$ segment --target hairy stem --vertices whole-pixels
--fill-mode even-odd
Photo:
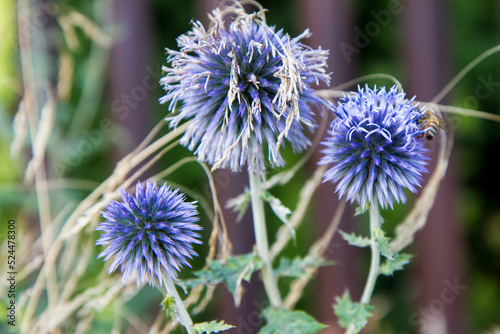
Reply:
[[[376,197],[375,197],[371,204],[370,209],[370,236],[371,258],[371,262],[368,277],[364,289],[360,302],[362,304],[367,304],[370,302],[374,289],[377,278],[379,274],[380,262],[380,253],[379,249],[378,244],[375,238],[375,230],[380,228],[380,218],[378,204]],[[355,332],[352,324],[345,333],[348,334],[352,334]]]
[[[169,294],[173,297],[176,305],[178,319],[180,323],[184,326],[188,334],[196,334],[192,329],[193,323],[191,318],[184,305],[184,304],[177,291],[174,283],[172,279],[169,275],[163,275],[166,286],[167,292]]]
[[[263,201],[261,197],[263,193],[262,180],[260,175],[249,171],[249,178],[254,230],[258,255],[264,261],[265,265],[262,270],[262,277],[265,289],[272,307],[278,308],[282,308],[282,301],[273,271],[269,250],[268,238],[267,235]]]

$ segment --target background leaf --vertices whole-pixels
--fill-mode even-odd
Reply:
[[[388,259],[380,266],[379,273],[386,276],[392,276],[395,271],[402,270],[404,266],[410,262],[410,260],[413,256],[410,254],[402,253],[401,253],[394,255],[394,256],[393,260]]]
[[[356,235],[354,232],[350,234],[347,233],[343,231],[338,232],[342,235],[343,239],[347,241],[350,245],[360,247],[366,247],[370,245],[370,239],[366,237]]]
[[[237,222],[241,221],[248,208],[250,201],[250,195],[249,191],[246,187],[244,191],[242,194],[228,200],[226,204],[226,208],[230,208],[231,209],[238,214],[236,218]]]
[[[218,322],[216,321],[213,321],[209,322],[205,322],[196,324],[191,328],[198,334],[202,334],[204,333],[208,334],[222,332],[232,328],[234,328],[234,326],[226,324],[222,321]]]
[[[326,327],[326,325],[317,322],[313,317],[302,311],[294,311],[283,309],[276,310],[271,307],[269,307],[263,310],[263,315],[267,322],[267,323],[259,332],[259,334],[313,334]]]
[[[393,260],[393,254],[390,248],[389,242],[390,240],[391,239],[385,236],[385,232],[380,228],[375,228],[374,233],[375,241],[377,242],[379,250],[383,256],[390,260]]]
[[[373,306],[366,304],[362,304],[358,302],[352,302],[349,292],[346,291],[342,297],[336,297],[335,300],[334,311],[339,319],[339,323],[342,327],[347,329],[350,325],[354,325],[355,333],[357,333],[366,326],[368,317],[372,316],[371,311],[374,310]]]
[[[292,259],[286,258],[281,258],[278,268],[274,271],[277,276],[295,277],[295,278],[308,275],[305,271],[307,268],[324,266],[333,265],[334,262],[311,256],[306,256],[304,259],[298,256]]]
[[[199,278],[186,281],[186,286],[194,287],[205,284],[218,284],[222,282],[226,283],[229,290],[233,295],[236,305],[239,305],[242,293],[241,284],[243,280],[249,281],[253,272],[254,272],[262,268],[264,264],[256,254],[251,253],[249,254],[228,257],[225,262],[214,260],[209,261],[208,269],[204,269],[194,272],[194,275]]]
[[[288,216],[293,212],[282,203],[279,199],[275,197],[266,191],[262,196],[263,200],[267,202],[270,206],[272,210],[275,214],[288,228],[291,234],[294,240],[296,235],[293,226],[289,223]]]

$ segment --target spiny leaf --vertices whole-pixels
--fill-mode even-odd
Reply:
[[[390,246],[389,244],[390,238],[389,238],[385,236],[385,232],[380,228],[376,228],[373,232],[376,243],[377,242],[379,250],[383,256],[390,260],[393,260],[393,254],[391,250],[390,251]]]
[[[167,316],[168,317],[173,320],[175,319],[176,309],[175,300],[174,302],[174,297],[167,295],[163,301],[162,300],[161,305],[165,311]]]
[[[369,207],[368,206],[364,207],[358,206],[360,207],[356,207],[354,216],[362,215],[363,214],[367,211]]]
[[[305,270],[310,267],[316,267],[332,265],[334,261],[327,261],[318,257],[308,256],[304,258],[298,256],[292,259],[286,258],[281,258],[278,268],[275,271],[276,276],[296,277],[307,276]]]
[[[208,334],[222,332],[232,328],[234,328],[234,326],[227,324],[226,324],[222,321],[218,322],[216,321],[212,321],[210,322],[206,322],[195,324],[192,328],[197,334],[201,334],[205,333]]]
[[[215,260],[210,260],[208,264],[208,269],[203,269],[193,273],[199,278],[195,279],[189,280],[186,283],[187,286],[194,287],[206,284],[218,284],[222,282],[226,283],[229,290],[233,295],[236,305],[239,305],[241,300],[242,290],[241,284],[243,280],[248,281],[250,280],[252,273],[262,268],[264,264],[260,258],[251,252],[250,254],[228,257],[225,263]]]
[[[291,234],[293,239],[295,240],[295,231],[293,227],[290,223],[288,219],[288,215],[292,213],[290,209],[283,205],[281,201],[277,198],[273,196],[267,191],[263,193],[262,198],[264,201],[268,202],[272,210],[275,214],[288,228]]]
[[[366,326],[368,317],[372,316],[371,311],[374,310],[373,306],[366,304],[362,304],[358,302],[352,302],[349,292],[346,291],[342,297],[336,297],[335,300],[334,311],[339,319],[339,325],[346,329],[352,325],[354,329],[355,333],[357,333]]]
[[[411,254],[401,253],[399,253],[395,255],[393,260],[388,259],[380,266],[379,273],[386,276],[392,276],[395,271],[402,270],[405,265],[409,263],[412,256]]]
[[[263,314],[267,324],[259,331],[259,334],[311,334],[316,333],[327,326],[318,322],[313,317],[302,311],[293,311],[285,309],[281,309],[277,310],[271,307],[264,309]]]
[[[228,200],[226,204],[226,208],[232,208],[234,212],[238,212],[237,218],[237,222],[241,221],[245,213],[248,208],[251,198],[250,199],[250,194],[248,189],[245,189],[244,193],[243,193],[238,196]]]
[[[343,238],[345,240],[351,245],[359,247],[365,247],[369,246],[371,242],[369,238],[361,236],[359,236],[354,233],[349,234],[343,231],[339,231]]]

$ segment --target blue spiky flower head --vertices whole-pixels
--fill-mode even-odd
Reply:
[[[177,114],[169,119],[174,127],[184,120],[192,120],[181,140],[181,144],[194,151],[200,160],[212,165],[213,169],[229,167],[234,171],[239,171],[246,163],[252,172],[263,172],[266,163],[265,146],[270,166],[283,166],[284,162],[279,150],[282,143],[289,142],[294,151],[302,151],[310,145],[310,141],[304,133],[304,129],[314,129],[314,122],[311,104],[326,105],[324,101],[316,96],[313,87],[321,81],[329,83],[329,74],[325,73],[327,54],[326,50],[314,50],[299,42],[310,35],[308,29],[296,38],[291,38],[281,30],[277,31],[265,23],[264,10],[250,14],[245,12],[240,3],[236,2],[229,7],[214,10],[210,16],[211,26],[207,31],[200,22],[194,22],[192,30],[176,39],[180,51],[167,49],[169,67],[163,66],[165,75],[160,81],[166,91],[166,95],[160,99],[161,104],[169,102],[169,110],[174,110],[178,101],[182,102]],[[223,20],[225,16],[230,22],[227,26]]]
[[[406,202],[404,187],[415,193],[426,170],[428,157],[422,141],[416,138],[420,132],[415,120],[422,115],[412,100],[405,99],[405,93],[398,93],[395,85],[387,93],[385,87],[370,89],[366,85],[364,89],[358,87],[358,92],[352,92],[340,100],[336,106],[332,104],[331,108],[337,117],[331,124],[326,140],[322,143],[325,147],[319,164],[332,165],[325,174],[324,180],[338,182],[336,189],[340,197],[344,196],[352,202],[356,199],[364,208],[376,198],[382,208],[393,207],[394,202]]]
[[[121,282],[126,282],[134,271],[137,273],[137,285],[146,281],[153,286],[157,280],[161,286],[163,281],[162,272],[174,279],[178,278],[177,274],[183,265],[190,266],[189,261],[196,254],[193,248],[193,244],[200,244],[198,231],[202,228],[196,224],[198,220],[195,202],[185,202],[185,195],[164,184],[159,188],[153,183],[147,181],[144,186],[138,181],[135,190],[135,197],[121,189],[121,202],[111,201],[101,213],[105,220],[97,225],[96,230],[103,231],[95,244],[108,246],[97,258],[104,257],[105,262],[114,255],[114,259],[108,270],[108,274],[115,271],[119,265],[123,274]]]

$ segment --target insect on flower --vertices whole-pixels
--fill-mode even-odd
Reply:
[[[111,201],[101,213],[105,220],[97,225],[96,230],[103,232],[95,243],[107,247],[97,258],[104,257],[104,262],[114,256],[114,260],[108,269],[108,273],[114,272],[120,265],[123,274],[121,282],[126,282],[133,272],[137,272],[137,285],[146,281],[153,286],[157,280],[162,285],[164,273],[175,280],[179,271],[183,265],[190,266],[189,261],[196,254],[193,248],[193,244],[201,244],[198,233],[202,228],[196,224],[198,220],[195,202],[185,202],[185,195],[164,184],[159,188],[153,183],[148,181],[143,185],[137,182],[134,196],[121,189],[121,202]]]
[[[433,109],[429,108],[419,116],[416,121],[422,134],[417,135],[417,138],[421,138],[425,136],[428,141],[432,140],[436,135],[439,128],[440,128],[446,131],[446,124],[443,118],[438,115]]]
[[[405,99],[405,93],[397,93],[397,86],[393,86],[387,93],[384,87],[371,89],[366,86],[344,96],[336,106],[332,104],[331,109],[338,116],[331,124],[327,138],[322,144],[326,146],[319,164],[331,165],[324,175],[324,180],[338,182],[336,189],[340,197],[345,195],[347,200],[358,201],[364,208],[376,197],[383,208],[393,207],[393,202],[406,202],[405,188],[416,192],[426,168],[428,158],[422,141],[415,139],[419,130],[416,120],[421,113],[411,100]]]

